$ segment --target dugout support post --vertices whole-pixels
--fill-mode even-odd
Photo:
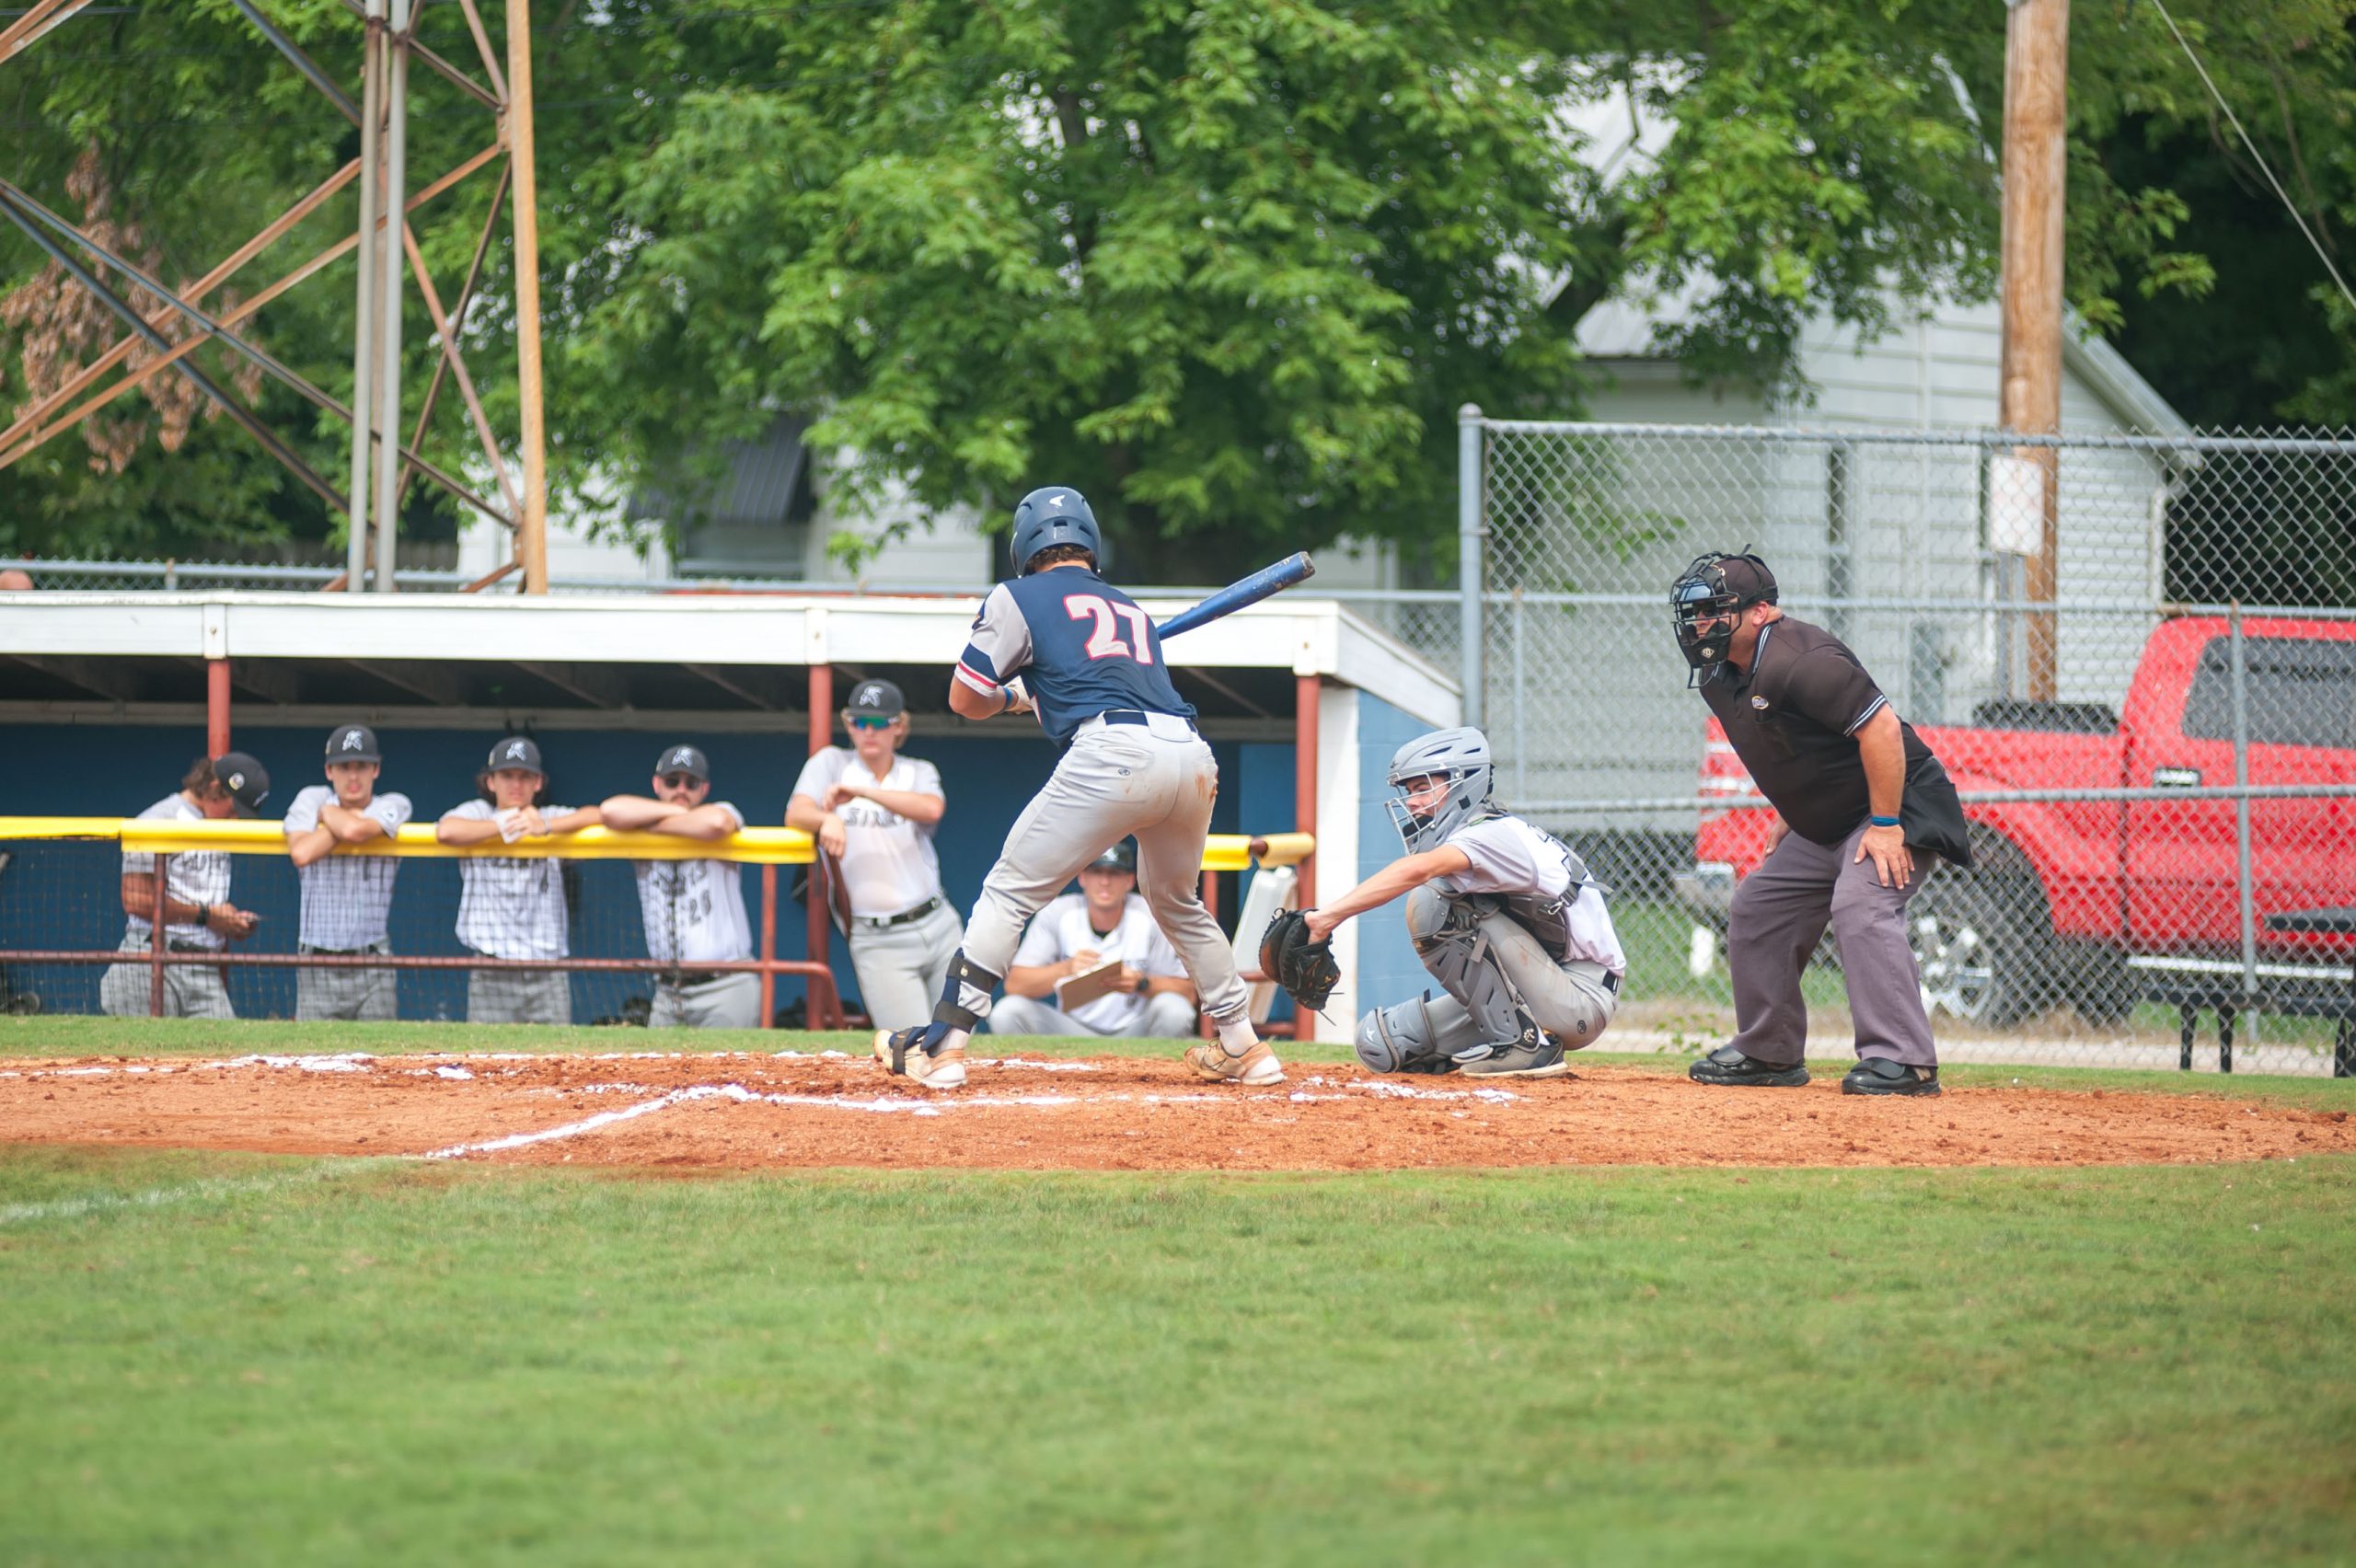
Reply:
[[[226,753],[231,745],[231,671],[226,656],[206,659],[207,688],[207,737],[208,755],[216,758]]]
[[[775,865],[763,865],[761,871],[760,956],[765,964],[774,962],[776,951],[778,873]],[[767,1030],[775,1027],[775,970],[764,967],[760,979],[760,1027]]]
[[[1319,719],[1322,680],[1314,674],[1296,675],[1296,746],[1295,819],[1297,830],[1314,838],[1318,833]],[[1298,907],[1306,909],[1315,906],[1317,854],[1312,850],[1297,867]],[[1309,1009],[1295,1007],[1293,1023],[1294,1039],[1312,1039],[1316,1017]]]
[[[166,904],[167,874],[169,856],[158,853],[154,858],[151,886],[150,1018],[162,1018],[165,1013],[166,983],[165,963],[167,948]]]
[[[806,755],[814,756],[830,744],[832,732],[833,671],[830,663],[814,659],[808,668],[808,732]],[[823,964],[831,963],[831,921],[826,901],[820,885],[818,866],[813,859],[806,906],[805,951],[812,962]],[[773,941],[774,919],[773,910],[764,930],[773,934],[764,939]],[[815,1028],[814,1013],[810,1022]]]

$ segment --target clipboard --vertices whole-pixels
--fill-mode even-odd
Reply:
[[[1068,1012],[1114,993],[1123,965],[1120,958],[1114,957],[1106,961],[1094,969],[1058,980],[1055,986],[1056,1005],[1058,1010]]]

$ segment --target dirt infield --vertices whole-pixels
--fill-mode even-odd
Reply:
[[[697,1054],[246,1056],[219,1060],[14,1062],[0,1069],[0,1139],[641,1167],[1347,1170],[1571,1164],[1635,1164],[1703,1167],[2036,1165],[2212,1162],[2356,1151],[2356,1126],[2343,1112],[2323,1113],[2190,1095],[1973,1088],[1931,1101],[1842,1098],[1830,1080],[1797,1090],[1709,1090],[1660,1069],[1593,1064],[1572,1078],[1481,1085],[1456,1078],[1378,1078],[1341,1066],[1296,1066],[1284,1087],[1254,1091],[1197,1082],[1175,1061],[1127,1058],[976,1061],[967,1090],[933,1096],[841,1054]]]

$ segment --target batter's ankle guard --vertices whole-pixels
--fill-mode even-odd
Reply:
[[[952,957],[942,996],[935,1009],[934,1020],[971,1032],[991,1011],[993,993],[1004,978],[972,963],[961,950]]]

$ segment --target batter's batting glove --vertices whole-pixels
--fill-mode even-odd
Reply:
[[[1330,940],[1315,940],[1311,937],[1306,911],[1280,911],[1269,924],[1260,944],[1260,971],[1275,982],[1299,1006],[1312,1011],[1322,1009],[1342,977],[1337,961],[1333,956]]]

